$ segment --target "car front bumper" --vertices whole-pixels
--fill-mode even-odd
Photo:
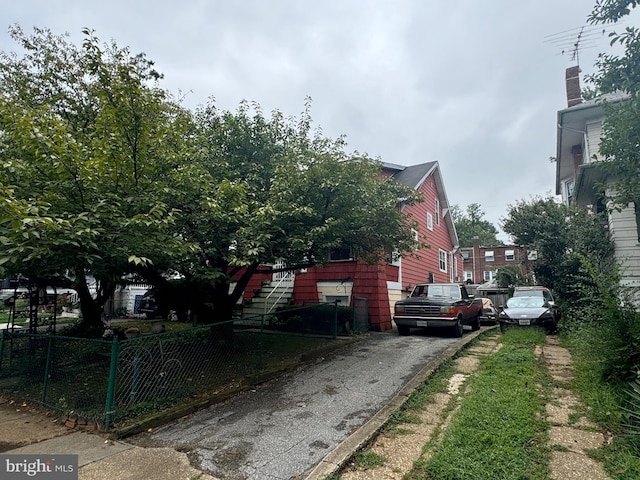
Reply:
[[[420,327],[433,328],[446,327],[450,327],[456,324],[457,317],[427,317],[405,316],[394,316],[393,319],[396,324],[397,325],[417,328]]]
[[[499,323],[510,326],[535,326],[547,328],[556,326],[554,320],[550,318],[521,318],[517,319],[505,318],[498,318]]]

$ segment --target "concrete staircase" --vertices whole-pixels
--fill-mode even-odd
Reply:
[[[252,318],[259,321],[261,318],[260,316],[266,313],[272,312],[279,308],[288,304],[293,296],[293,283],[281,283],[277,286],[272,285],[275,282],[264,281],[259,292],[251,299],[250,303],[247,303],[243,306],[242,319],[253,317]]]

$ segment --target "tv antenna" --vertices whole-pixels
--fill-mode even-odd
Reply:
[[[550,43],[560,50],[560,55],[569,55],[571,61],[576,63],[580,67],[580,53],[584,50],[594,48],[598,45],[598,41],[603,37],[608,35],[612,30],[606,28],[616,24],[605,26],[583,26],[577,27],[557,33],[544,36],[544,43]]]

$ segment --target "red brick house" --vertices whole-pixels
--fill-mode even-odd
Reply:
[[[458,239],[449,210],[449,206],[438,162],[431,162],[407,167],[386,163],[382,164],[382,174],[395,179],[421,192],[425,201],[415,205],[400,205],[417,223],[416,237],[429,244],[430,248],[417,251],[413,255],[398,259],[390,258],[374,266],[354,258],[348,250],[332,250],[328,265],[309,268],[295,274],[292,303],[297,304],[336,301],[344,305],[350,305],[353,298],[362,297],[367,298],[370,329],[377,331],[384,331],[393,328],[391,313],[395,301],[405,297],[415,284],[427,282],[450,282],[463,281],[460,277],[462,258],[458,250]],[[247,288],[247,299],[253,295],[251,288]]]
[[[460,250],[463,258],[462,275],[462,281],[478,284],[491,281],[495,278],[499,268],[507,266],[519,268],[523,278],[528,278],[532,269],[532,262],[536,260],[535,252],[527,252],[524,247],[511,245],[483,246],[475,238],[473,247],[462,247]]]

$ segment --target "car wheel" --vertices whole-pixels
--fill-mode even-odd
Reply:
[[[471,323],[472,330],[475,331],[479,330],[480,328],[480,314],[478,314],[473,320]]]
[[[463,326],[461,318],[457,318],[455,325],[452,328],[452,332],[454,337],[462,337],[463,333]]]
[[[409,326],[401,325],[397,325],[399,335],[404,336],[406,336],[410,334],[410,328]]]

